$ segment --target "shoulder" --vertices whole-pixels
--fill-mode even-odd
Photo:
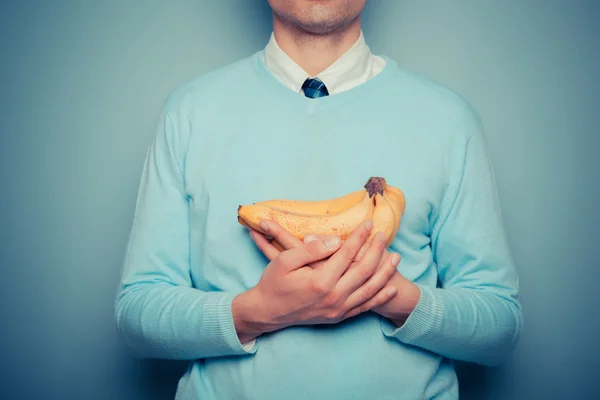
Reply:
[[[252,65],[253,61],[253,55],[197,75],[172,90],[163,102],[159,115],[156,131],[157,138],[169,142],[181,152],[185,152],[191,136],[193,122],[213,112],[216,106],[227,103],[253,71]]]
[[[392,66],[396,71],[394,83],[386,88],[389,92],[391,99],[397,99],[402,107],[408,107],[435,126],[444,127],[444,129],[438,129],[435,131],[449,136],[460,141],[466,141],[482,124],[482,118],[471,102],[461,93],[436,80],[402,66],[391,59]]]
[[[163,106],[166,113],[175,114],[188,114],[195,110],[220,101],[220,99],[226,99],[246,82],[254,72],[252,64],[256,55],[255,54],[198,75],[180,85],[172,90],[166,99]]]

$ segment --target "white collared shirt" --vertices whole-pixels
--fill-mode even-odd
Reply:
[[[324,83],[330,95],[345,91],[365,82],[379,73],[385,65],[385,60],[381,57],[374,55],[369,48],[361,31],[360,36],[353,46],[331,65],[316,76]],[[278,80],[291,89],[299,93],[303,93],[302,86],[306,78],[315,78],[307,73],[280,48],[272,32],[269,42],[264,50],[265,64]]]

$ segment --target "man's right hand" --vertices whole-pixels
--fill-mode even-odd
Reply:
[[[396,294],[396,288],[385,286],[396,270],[392,257],[388,257],[384,265],[378,268],[385,251],[385,245],[382,239],[376,234],[359,262],[355,262],[356,256],[369,235],[372,225],[369,221],[362,224],[341,244],[339,238],[330,238],[317,239],[282,252],[269,263],[257,285],[251,289],[235,297],[232,304],[233,320],[241,342],[247,342],[265,332],[269,332],[293,325],[336,323],[386,303]],[[281,243],[288,241],[291,234],[273,221],[262,221],[269,236]],[[270,244],[264,236],[253,234],[253,239],[263,252]]]

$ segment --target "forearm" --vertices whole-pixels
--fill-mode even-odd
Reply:
[[[256,345],[247,350],[240,343],[231,312],[231,304],[234,297],[234,293],[214,292],[203,292],[193,288],[165,283],[138,283],[123,290],[118,296],[116,306],[116,316],[118,329],[125,342],[142,357],[188,360],[219,356],[251,354],[256,351]]]
[[[522,314],[519,299],[519,283],[516,267],[512,259],[502,219],[501,210],[492,165],[488,155],[482,127],[480,123],[467,139],[450,168],[444,197],[440,199],[439,210],[430,230],[432,256],[441,288],[419,284],[420,298],[419,303],[403,325],[399,329],[386,320],[385,333],[403,342],[417,346],[452,359],[487,365],[498,365],[508,356],[518,340],[522,327]]]
[[[204,292],[195,288],[191,277],[190,252],[190,210],[185,178],[185,160],[189,135],[188,124],[178,118],[180,113],[177,107],[173,108],[167,104],[161,113],[156,129],[156,134],[146,157],[119,291],[117,295],[115,315],[118,329],[125,342],[143,357],[189,360],[201,358],[253,353],[257,348],[244,349],[237,336],[231,310],[231,304],[235,294],[226,292]]]
[[[419,286],[421,293],[420,299],[416,307],[400,328],[390,320],[384,321],[384,334],[405,343],[417,346],[452,359],[491,366],[499,364],[513,348],[517,341],[522,325],[521,307],[516,299],[490,292],[458,287],[444,289]]]

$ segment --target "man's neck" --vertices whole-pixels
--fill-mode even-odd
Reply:
[[[273,26],[273,33],[278,44],[285,53],[311,76],[315,76],[324,70],[332,64],[348,50],[358,40],[361,30],[360,17],[356,18],[352,23],[346,26],[328,34],[313,34],[305,31],[274,15]]]

